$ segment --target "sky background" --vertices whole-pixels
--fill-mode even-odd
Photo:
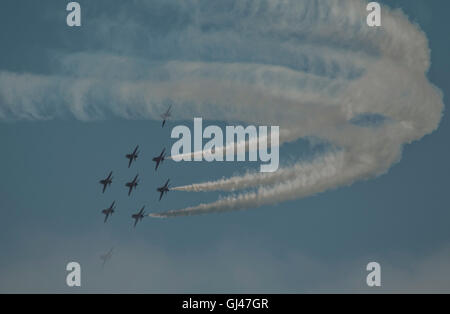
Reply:
[[[180,122],[170,122],[161,130],[161,121],[113,118],[100,121],[81,121],[69,116],[47,121],[0,121],[0,141],[2,148],[0,159],[0,292],[184,292],[189,293],[238,292],[417,292],[450,291],[450,214],[448,203],[449,145],[450,122],[445,112],[440,125],[434,133],[404,147],[402,159],[385,175],[310,197],[245,211],[161,220],[146,218],[133,230],[131,215],[145,204],[147,213],[179,208],[215,200],[226,193],[188,193],[171,191],[160,203],[155,189],[169,178],[175,186],[230,176],[258,165],[230,163],[184,163],[164,162],[155,174],[151,158],[159,154],[163,147],[171,148],[170,130]],[[5,1],[0,4],[0,70],[19,73],[52,74],[58,67],[58,57],[68,53],[100,51],[128,52],[133,49],[134,55],[146,56],[146,45],[129,45],[116,41],[124,30],[118,29],[100,41],[90,27],[109,16],[145,19],[145,12],[132,9],[113,16],[115,2],[81,1],[83,26],[79,29],[66,27],[65,1]],[[447,39],[450,22],[446,15],[450,5],[443,1],[383,1],[403,10],[428,36],[432,64],[428,76],[431,82],[443,91],[445,104],[450,88],[448,79],[450,43]],[[149,29],[174,28],[184,23],[179,19],[171,19],[170,8],[158,5],[147,25]],[[300,153],[307,155],[322,148],[302,141],[282,147],[280,160],[286,162]],[[374,260],[382,266],[382,288],[370,289],[366,286],[366,265]],[[72,261],[80,262],[82,269],[82,288],[66,287],[66,264]],[[124,184],[137,173],[141,174],[141,183],[129,198]],[[139,158],[129,170],[125,157],[138,143],[142,149]],[[114,184],[104,195],[98,182],[110,172],[114,171]],[[114,199],[117,204],[117,212],[104,225],[101,210],[108,207]],[[102,268],[100,255],[105,253],[114,246],[114,257]],[[222,126],[222,121],[208,121]],[[152,53],[150,58],[159,59],[158,55]],[[191,126],[193,120],[182,122]]]

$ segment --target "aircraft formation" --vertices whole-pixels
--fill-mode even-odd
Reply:
[[[131,181],[124,183],[129,197],[131,196],[133,191],[137,189],[140,181],[138,173]],[[140,153],[138,144],[131,153],[124,155],[128,161],[128,169],[136,162]],[[99,181],[99,184],[102,185],[102,194],[109,188],[113,182],[113,171],[110,171],[107,177]],[[113,201],[111,205],[107,208],[102,210],[101,213],[104,214],[104,223],[107,223],[108,219],[112,216],[115,211],[116,205],[116,201]],[[131,215],[131,217],[134,221],[133,228],[146,216],[145,211],[145,205],[136,213]],[[155,171],[157,171],[159,166],[163,163],[166,158],[166,150],[164,147],[160,154],[152,159],[155,164]],[[168,179],[165,184],[155,190],[160,193],[159,201],[161,201],[162,197],[170,191],[170,179]],[[162,128],[164,128],[166,122],[171,116],[171,110],[172,106],[169,106],[167,110],[161,115],[162,120]],[[109,258],[110,260],[112,253],[112,248],[109,252],[101,256],[104,265]]]

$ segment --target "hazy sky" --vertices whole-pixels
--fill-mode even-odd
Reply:
[[[307,66],[287,51],[274,50],[269,41],[253,48],[224,31],[222,40],[236,41],[236,47],[221,46],[222,38],[198,38],[194,30],[185,31],[193,16],[186,13],[196,1],[185,5],[180,1],[131,1],[125,8],[121,1],[79,1],[82,8],[82,28],[70,28],[65,25],[66,14],[64,1],[6,1],[1,2],[0,19],[0,85],[0,142],[3,146],[0,161],[0,292],[271,292],[450,291],[450,240],[447,183],[450,152],[447,145],[450,123],[445,113],[436,132],[404,147],[401,160],[381,176],[332,189],[314,196],[286,201],[250,210],[161,220],[146,218],[133,230],[131,215],[145,204],[148,213],[183,208],[229,196],[228,192],[191,193],[172,191],[159,203],[155,189],[169,178],[176,186],[239,175],[260,165],[244,163],[175,163],[167,160],[156,173],[151,159],[164,147],[171,148],[170,129],[181,122],[189,126],[198,107],[187,101],[185,108],[174,106],[175,119],[161,129],[161,121],[155,119],[169,101],[155,91],[150,97],[161,100],[161,104],[146,108],[137,104],[146,102],[142,95],[130,98],[135,86],[128,86],[123,99],[114,98],[115,86],[108,86],[102,79],[135,81],[141,78],[164,80],[166,75],[187,74],[178,68],[158,68],[158,63],[167,60],[197,62],[245,60],[250,63],[278,64],[319,75],[359,77],[358,62],[344,70],[321,69],[312,63]],[[392,8],[399,8],[426,33],[431,51],[430,82],[442,91],[445,104],[450,88],[448,77],[450,45],[447,39],[449,24],[446,14],[450,5],[441,1],[387,1]],[[283,165],[321,153],[327,145],[301,139],[282,147],[280,158]],[[69,288],[65,286],[66,263],[78,261],[82,268],[82,288]],[[380,262],[383,288],[370,290],[366,285],[366,264],[372,261]],[[213,18],[202,30],[205,34],[226,25],[231,20],[213,20],[229,4],[209,5],[202,13]],[[205,109],[204,116],[223,126],[222,118],[233,120],[232,110],[212,104]],[[138,172],[141,177],[141,184],[129,198],[124,184]],[[142,147],[138,161],[128,170],[125,156],[138,144]],[[104,195],[98,182],[114,170],[114,184]],[[115,199],[118,210],[105,225],[101,213]],[[102,270],[100,256],[113,247],[115,252],[111,260]],[[230,78],[235,72],[228,68],[226,73],[213,69],[207,75]],[[362,51],[355,38],[350,38],[351,44],[337,48]],[[6,96],[20,93],[20,109]],[[212,89],[201,101],[218,97]],[[193,79],[191,90],[205,87]],[[92,91],[88,87],[92,78],[99,79]],[[287,90],[290,83],[283,85],[283,76],[277,82]],[[179,29],[192,38],[177,36]],[[255,116],[266,118],[255,110]],[[84,90],[84,97],[75,97]],[[253,78],[238,76],[245,81]],[[184,99],[180,93],[174,99]]]

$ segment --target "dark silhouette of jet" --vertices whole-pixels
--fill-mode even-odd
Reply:
[[[138,152],[139,145],[138,145],[131,154],[127,154],[126,157],[128,159],[129,159],[128,167],[129,169],[131,165],[134,160],[135,162],[138,157],[139,151]]]
[[[102,213],[106,215],[105,216],[104,223],[106,223],[109,216],[110,215],[112,215],[115,211],[114,212],[115,206],[115,201],[114,201],[109,208],[102,210]]]
[[[163,195],[169,191],[169,183],[170,179],[168,179],[164,185],[160,187],[157,188],[157,190],[160,194],[159,202],[162,199]]]
[[[158,168],[160,163],[164,161],[166,156],[165,153],[165,148],[164,148],[159,156],[153,158],[152,160],[156,163],[155,170],[155,172]]]
[[[133,189],[135,189],[138,185],[139,181],[138,177],[139,175],[137,174],[134,179],[130,182],[128,182],[124,185],[129,188],[128,196],[130,196],[131,193]]]
[[[113,249],[115,248],[111,248],[106,254],[102,254],[100,257],[102,261],[102,268],[104,267],[105,263],[111,259],[113,253]]]
[[[144,210],[145,206],[143,206],[139,212],[135,214],[132,215],[132,218],[135,219],[134,226],[135,228],[137,224],[137,223],[142,220],[145,216],[145,214]]]
[[[113,177],[112,176],[113,172],[111,171],[106,179],[100,180],[99,183],[103,185],[103,192],[101,193],[104,193],[107,187],[107,186],[111,185]]]
[[[170,105],[166,112],[162,114],[161,115],[162,120],[163,118],[162,127],[162,129],[165,125],[167,119],[168,120],[171,116],[171,109],[172,105]]]

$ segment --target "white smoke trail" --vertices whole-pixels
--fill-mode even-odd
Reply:
[[[258,149],[259,145],[262,143],[269,148],[274,147],[271,142],[271,135],[274,130],[270,130],[272,131],[268,134],[249,138],[249,139],[237,142],[230,142],[224,146],[214,147],[214,151],[210,150],[203,150],[187,153],[178,154],[171,156],[167,157],[167,159],[180,160],[188,159],[193,160],[198,157],[207,159],[206,158],[210,157],[214,154],[219,154],[223,156],[223,159],[225,159],[226,152],[231,148],[235,155],[236,153],[241,150],[247,153]],[[274,134],[274,135],[279,137],[279,141],[278,146],[287,141],[288,141],[290,132],[287,130],[282,130]]]
[[[327,155],[316,158],[314,161],[306,163],[298,163],[290,167],[284,167],[273,173],[264,173],[250,172],[244,175],[213,181],[171,188],[171,190],[176,191],[200,192],[215,191],[234,191],[265,185],[272,185],[281,182],[292,180],[298,177],[305,177],[310,176],[318,169],[328,168],[331,165],[336,162],[336,160],[342,158],[342,153],[330,153]]]

